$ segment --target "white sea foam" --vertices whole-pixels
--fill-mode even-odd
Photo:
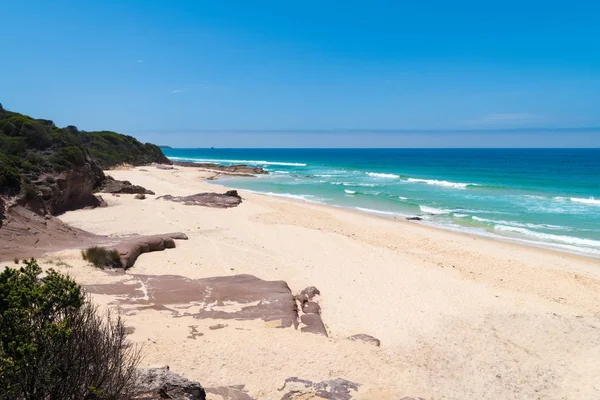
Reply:
[[[408,178],[407,181],[413,183],[421,183],[451,188],[464,189],[470,186],[480,186],[472,183],[462,183],[452,182],[444,180],[430,180],[424,179]]]
[[[407,197],[399,196],[398,196],[400,200],[408,200],[408,198]]]
[[[312,195],[299,195],[287,193],[264,192],[245,189],[243,190],[245,191],[253,193],[277,197],[289,198],[293,199],[300,200],[317,203],[323,203],[322,199]]]
[[[522,223],[514,221],[496,220],[478,217],[476,216],[472,216],[472,219],[476,221],[481,222],[496,224],[509,226],[516,227],[536,229],[561,230],[570,230],[570,228],[565,227],[556,225],[546,224]]]
[[[351,190],[347,189],[344,190],[346,194],[356,194],[356,191]]]
[[[516,233],[543,241],[547,241],[557,243],[589,247],[600,249],[600,241],[589,239],[560,235],[536,232],[525,228],[502,225],[496,225],[494,228],[499,231]]]
[[[433,208],[435,207],[421,206],[423,205],[419,206],[419,207],[421,211],[428,214],[441,215],[448,214],[452,212],[452,210]]]
[[[371,172],[367,172],[366,175],[377,178],[393,179],[400,178],[400,176],[395,174],[377,173]]]
[[[359,207],[355,207],[355,209],[361,211],[369,213],[385,215],[403,215],[401,214],[392,212],[376,210],[372,209]]]
[[[254,165],[268,165],[291,166],[307,166],[307,163],[297,163],[283,162],[273,161],[251,160],[242,160],[220,159],[200,159],[196,158],[174,157],[169,157],[170,159],[178,161],[188,161],[198,163],[202,163],[206,162],[217,163],[243,164]]]
[[[459,218],[465,218],[470,216],[466,214],[454,213],[456,214],[452,214],[456,217]]]
[[[569,199],[573,202],[580,203],[588,205],[591,205],[600,206],[600,199],[596,199],[592,197],[590,198],[578,198],[572,197]]]

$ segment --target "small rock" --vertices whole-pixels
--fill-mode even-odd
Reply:
[[[223,324],[217,324],[215,325],[209,326],[210,331],[211,330],[215,330],[222,329],[228,326],[229,325]]]
[[[142,193],[138,194],[135,195],[135,199],[142,200],[146,199],[146,198],[145,194],[140,194]]]
[[[353,341],[359,341],[379,347],[381,343],[380,340],[372,336],[365,334],[357,334],[349,337],[346,339]]]
[[[422,218],[417,216],[415,217],[406,217],[406,220],[413,221],[421,221],[422,219]]]

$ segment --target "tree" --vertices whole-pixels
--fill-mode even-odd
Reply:
[[[110,314],[103,316],[72,279],[53,270],[43,274],[35,259],[30,259],[21,269],[7,268],[0,274],[0,399],[47,400],[115,400],[130,399],[134,392],[135,373],[140,357],[139,350],[127,341],[124,324],[120,317],[113,318]]]

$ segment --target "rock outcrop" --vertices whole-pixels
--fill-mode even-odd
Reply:
[[[130,181],[125,181],[115,180],[112,176],[107,176],[102,183],[100,191],[105,193],[132,194],[147,194],[154,195],[154,192],[143,187],[138,185],[133,185]]]
[[[113,249],[118,251],[120,255],[122,267],[125,269],[131,268],[135,263],[138,257],[142,254],[155,251],[162,251],[166,249],[176,248],[174,240],[187,240],[188,238],[184,233],[170,233],[168,234],[156,235],[134,236],[121,238],[119,243],[113,246],[109,246],[108,249]]]
[[[358,391],[360,384],[339,378],[320,382],[314,382],[296,377],[292,377],[285,380],[283,387],[277,390],[286,391],[281,400],[321,399],[336,400],[351,400],[354,393]]]
[[[242,164],[225,166],[217,164],[211,163],[178,162],[172,163],[177,166],[186,167],[191,167],[200,168],[204,170],[236,175],[255,175],[268,174],[268,172],[259,166],[251,166]]]
[[[213,193],[202,193],[186,196],[174,196],[168,195],[157,197],[159,199],[181,203],[185,205],[192,205],[216,208],[228,208],[235,207],[241,203],[242,199],[236,190],[230,190],[223,194]]]
[[[300,292],[295,298],[299,305],[302,312],[300,316],[301,327],[301,331],[328,336],[327,330],[323,322],[321,315],[321,309],[318,300],[318,296],[320,296],[320,292],[315,286],[309,286]]]
[[[40,256],[48,252],[56,251],[68,248],[76,248],[88,245],[92,245],[103,240],[101,237],[63,223],[60,219],[49,216],[45,217],[21,206],[14,206],[5,211],[4,220],[0,229],[0,257],[5,260],[16,258],[20,259]]]
[[[139,392],[134,399],[147,400],[160,400],[164,399],[185,400],[206,400],[206,392],[200,383],[189,380],[171,372],[168,366],[161,368],[148,368],[138,369],[136,386],[139,388]]]

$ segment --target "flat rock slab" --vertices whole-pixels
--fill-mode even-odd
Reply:
[[[347,400],[352,400],[354,392],[357,392],[360,384],[348,381],[340,378],[319,382],[314,382],[296,377],[292,377],[285,380],[284,386],[279,391],[287,391],[280,400],[309,399]]]
[[[154,276],[150,275],[131,275],[130,280],[107,284],[89,285],[85,287],[89,293],[116,295],[120,297],[119,303],[123,305],[132,305],[139,309],[151,308],[161,310],[170,310],[177,316],[187,315],[196,318],[279,321],[278,327],[298,326],[297,306],[290,289],[285,281],[265,281],[251,275],[241,275],[194,279],[173,275]],[[184,314],[180,314],[174,306],[183,304],[192,307]]]
[[[180,203],[186,205],[191,205],[218,208],[230,208],[235,207],[241,203],[242,199],[234,189],[223,194],[215,193],[200,193],[187,196],[175,196],[167,195],[156,198]]]
[[[237,175],[247,175],[268,174],[268,172],[261,167],[255,166],[250,166],[242,164],[225,166],[217,164],[211,163],[178,162],[173,163],[178,166],[187,167],[191,167],[200,168],[211,171],[220,172]]]

